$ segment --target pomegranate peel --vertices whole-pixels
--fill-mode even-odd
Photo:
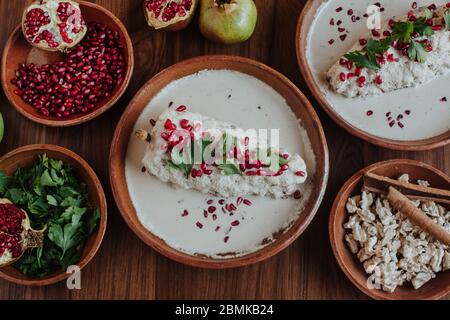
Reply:
[[[194,15],[199,0],[146,0],[144,3],[144,11],[147,22],[149,26],[157,30],[178,31],[187,27],[191,21]]]
[[[87,31],[87,27],[83,17],[78,3],[71,0],[35,0],[24,11],[22,18],[22,30],[26,39],[31,45],[47,51],[64,51],[77,45],[84,37]]]
[[[14,263],[20,259],[26,250],[33,248],[38,248],[43,246],[44,234],[47,228],[46,226],[41,230],[37,231],[31,228],[29,217],[25,211],[17,207],[10,201],[6,199],[0,199],[0,267],[4,267]]]

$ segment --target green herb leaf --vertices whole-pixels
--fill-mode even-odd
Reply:
[[[47,195],[47,201],[49,205],[54,206],[58,206],[58,202],[55,197],[51,195]]]
[[[428,25],[427,22],[428,19],[422,18],[418,18],[414,23],[414,31],[418,33],[419,36],[430,36],[434,34],[434,31],[431,26]]]
[[[377,71],[380,67],[377,62],[373,55],[367,55],[363,53],[358,51],[353,51],[355,52],[351,52],[344,55],[345,58],[353,62],[356,66],[373,70]]]
[[[222,175],[226,176],[237,175],[241,175],[242,173],[238,165],[230,163],[226,163],[228,164],[223,164],[218,166],[219,170],[220,170]]]
[[[450,9],[447,9],[444,13],[445,27],[445,31],[450,31]]]
[[[393,27],[393,34],[396,36],[394,37],[406,43],[409,43],[411,40],[411,36],[414,31],[414,23],[412,22],[407,22],[399,21],[401,22],[396,22]]]
[[[427,53],[425,49],[425,45],[421,43],[415,42],[417,41],[412,41],[408,50],[408,55],[411,60],[416,61],[420,63],[424,63],[425,62],[427,57]]]

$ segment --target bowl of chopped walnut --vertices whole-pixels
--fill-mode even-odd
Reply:
[[[421,225],[409,218],[407,213],[395,209],[386,192],[387,188],[394,187],[403,192],[411,202],[432,225],[450,234],[450,178],[442,172],[426,164],[411,160],[393,160],[375,164],[364,169],[357,173],[346,182],[338,194],[331,211],[329,228],[330,238],[334,254],[340,267],[352,283],[371,298],[383,300],[441,299],[450,293],[450,247],[436,238]]]

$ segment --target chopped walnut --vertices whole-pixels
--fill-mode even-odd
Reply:
[[[345,238],[351,252],[357,255],[358,260],[363,263],[364,268],[374,286],[388,292],[394,292],[397,287],[402,285],[406,282],[410,282],[414,288],[418,289],[432,279],[436,277],[436,273],[450,269],[450,248],[435,240],[417,227],[399,213],[394,210],[384,196],[372,193],[362,192],[361,196],[356,196],[348,199],[346,207],[349,217],[344,227],[349,231]],[[450,232],[450,212],[443,207],[433,202],[411,201],[432,219]],[[406,173],[398,178],[399,181],[409,182],[410,178]],[[425,186],[430,186],[427,181],[420,180],[416,183]]]

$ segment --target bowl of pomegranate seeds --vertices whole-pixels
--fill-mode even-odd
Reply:
[[[17,284],[29,286],[44,286],[54,284],[71,276],[76,278],[76,273],[83,269],[94,257],[102,242],[107,224],[107,204],[102,186],[94,171],[85,160],[71,151],[58,146],[41,144],[21,147],[3,156],[0,161],[0,278]]]
[[[25,9],[22,25],[17,27],[10,37],[4,49],[2,60],[2,85],[9,101],[21,114],[35,122],[54,127],[72,126],[87,122],[102,114],[115,104],[125,91],[129,83],[133,70],[134,60],[132,43],[126,29],[117,17],[101,6],[89,2],[79,1],[79,8],[66,8],[68,3],[51,0],[35,4]],[[62,21],[73,21],[72,16],[67,17],[68,12],[75,15],[81,11],[80,21],[77,25],[65,30],[51,27],[53,14],[48,12],[45,4],[51,1],[59,3],[56,15]],[[62,24],[57,22],[58,27]]]

